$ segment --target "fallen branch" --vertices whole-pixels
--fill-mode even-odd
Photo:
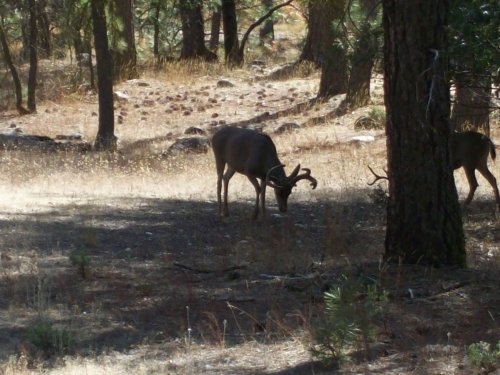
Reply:
[[[218,270],[204,269],[200,269],[192,267],[176,262],[174,262],[173,265],[179,268],[197,273],[207,274],[214,273],[224,273],[233,271],[238,270],[242,270],[248,268],[245,266],[234,266],[223,269]]]

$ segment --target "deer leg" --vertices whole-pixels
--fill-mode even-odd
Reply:
[[[258,180],[254,177],[247,176],[250,181],[254,187],[256,192],[256,199],[254,211],[252,218],[254,220],[258,217],[259,211],[259,197],[263,191],[265,195],[265,191],[261,189],[260,184],[259,186]]]
[[[469,193],[464,203],[467,205],[472,201],[475,192],[478,186],[478,184],[477,180],[475,176],[475,169],[473,168],[466,167],[464,166],[465,173],[469,184]]]
[[[498,188],[496,179],[492,173],[489,170],[486,165],[484,166],[480,166],[478,169],[485,179],[489,182],[493,189],[495,196],[497,206],[500,205],[500,194]]]
[[[222,182],[225,165],[225,163],[216,161],[217,177],[217,195],[219,211],[219,216],[222,212],[222,201],[221,196],[222,186]]]
[[[224,185],[224,195],[223,216],[226,216],[225,217],[229,216],[228,205],[228,187],[229,181],[235,173],[236,171],[233,169],[228,165],[226,172],[223,177]]]
[[[266,186],[266,182],[267,181],[263,180],[261,182],[261,196],[260,194],[261,205],[263,214],[264,216],[266,211],[265,206],[265,200]]]

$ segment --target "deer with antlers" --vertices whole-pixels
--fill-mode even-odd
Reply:
[[[457,169],[463,166],[469,186],[469,192],[464,202],[466,206],[472,201],[475,191],[479,185],[475,175],[475,170],[478,170],[489,183],[493,189],[497,206],[500,210],[500,195],[496,179],[489,169],[487,163],[489,155],[493,161],[496,157],[495,146],[488,136],[472,131],[465,132],[455,132],[451,134],[449,146],[450,158],[453,169]],[[372,185],[376,182],[383,179],[388,180],[387,171],[384,169],[385,175],[377,175],[370,166],[367,167],[376,178],[367,185]]]
[[[228,205],[228,185],[232,176],[237,172],[246,176],[255,188],[256,195],[255,208],[252,218],[257,219],[259,212],[259,201],[264,215],[265,211],[265,195],[267,186],[273,187],[280,212],[286,212],[288,198],[297,182],[304,179],[310,181],[312,188],[315,189],[317,185],[317,180],[311,176],[311,169],[303,168],[304,173],[300,174],[300,163],[288,177],[285,173],[284,166],[278,158],[276,148],[270,137],[266,135],[253,130],[227,126],[217,131],[212,138],[212,146],[215,158],[218,179],[217,184],[217,193],[220,215],[229,216]],[[222,182],[224,182],[224,204],[221,198]]]

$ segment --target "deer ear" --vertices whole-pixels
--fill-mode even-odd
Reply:
[[[300,164],[298,164],[294,170],[292,172],[288,178],[292,179],[296,177],[298,174],[300,170]]]

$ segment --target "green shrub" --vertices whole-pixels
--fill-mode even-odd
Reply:
[[[78,268],[78,271],[82,278],[85,278],[87,274],[87,270],[89,265],[90,265],[90,259],[87,252],[85,248],[81,247],[80,248],[72,251],[69,256],[70,261],[72,265]]]
[[[358,130],[365,129],[384,129],[385,127],[386,118],[385,109],[379,106],[373,106],[365,116],[362,116],[357,119],[354,124],[354,128]]]
[[[467,352],[469,362],[474,366],[482,368],[488,373],[493,372],[500,367],[500,342],[499,340],[495,348],[491,348],[490,343],[480,341],[479,343],[475,343],[470,345]]]
[[[375,322],[381,315],[388,298],[386,292],[382,291],[376,284],[368,283],[361,279],[352,280],[345,277],[341,285],[324,294],[325,302],[324,318],[312,323],[313,344],[311,348],[312,354],[330,367],[339,367],[347,358],[346,353],[355,343],[361,343],[365,351],[365,355],[369,357],[368,344],[373,338],[376,332]]]
[[[51,323],[42,320],[28,327],[26,333],[26,341],[39,351],[43,353],[44,355],[49,356],[59,353],[60,354],[65,354],[69,352],[74,345],[74,336],[69,330],[54,328]]]

